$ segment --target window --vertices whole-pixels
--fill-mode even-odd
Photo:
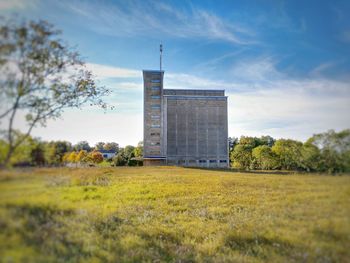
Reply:
[[[151,82],[154,83],[160,83],[160,80],[158,79],[152,79]]]
[[[150,107],[154,110],[159,110],[160,109],[160,105],[153,105]]]
[[[160,133],[152,133],[149,135],[154,136],[160,136]]]
[[[156,119],[160,119],[160,116],[158,115],[153,115],[152,114],[151,119],[156,120]]]
[[[208,161],[204,160],[199,160],[199,163],[206,163]]]
[[[220,163],[227,163],[227,160],[220,160]]]
[[[160,144],[160,142],[151,142],[151,145],[154,146],[159,146]]]
[[[218,161],[214,160],[209,160],[210,163],[216,163]]]
[[[160,86],[152,86],[151,90],[154,91],[159,91],[160,90]]]
[[[153,124],[152,123],[151,128],[160,128],[160,125],[158,124]]]
[[[160,99],[160,96],[158,95],[152,95],[151,98],[154,99]]]

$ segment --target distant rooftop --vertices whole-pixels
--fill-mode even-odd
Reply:
[[[143,70],[143,72],[149,72],[160,73],[160,72],[164,73],[164,70]]]
[[[103,154],[104,153],[116,153],[116,151],[112,150],[99,150],[99,152]]]
[[[168,95],[177,96],[225,96],[225,90],[206,90],[200,89],[202,90],[192,89],[164,89],[163,91],[165,96],[170,96]]]

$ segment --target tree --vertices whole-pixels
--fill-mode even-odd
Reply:
[[[252,159],[252,148],[250,145],[238,144],[234,149],[230,157],[232,164],[232,165],[234,168],[243,169],[248,169],[251,167]]]
[[[252,149],[261,144],[259,139],[255,137],[251,137],[241,136],[241,137],[238,143],[234,148],[230,155],[230,160],[234,168],[243,169],[248,169],[253,168],[253,166]]]
[[[46,164],[45,151],[45,143],[38,140],[32,140],[32,144],[30,156],[31,161],[31,165],[38,166]]]
[[[104,150],[108,150],[116,152],[118,152],[119,148],[119,144],[114,142],[107,142],[109,143],[105,143],[103,147]]]
[[[105,143],[103,142],[99,142],[95,145],[94,150],[97,151],[103,151],[104,149],[104,147]]]
[[[69,160],[70,152],[68,152],[64,153],[64,155],[62,157],[62,162],[66,163],[65,164],[69,162]]]
[[[5,159],[7,151],[7,144],[5,140],[1,139],[0,140],[0,163],[2,163]]]
[[[2,166],[7,165],[16,148],[29,136],[33,128],[39,125],[45,126],[48,120],[60,117],[64,109],[73,107],[80,108],[83,104],[98,105],[106,110],[107,106],[100,98],[110,92],[106,89],[96,85],[91,73],[85,69],[84,63],[78,53],[67,45],[60,37],[60,31],[56,30],[52,25],[45,21],[16,23],[15,19],[1,22],[0,31],[0,84],[2,91],[0,95],[1,102],[0,109],[0,121],[6,121],[5,139],[8,144],[8,148]],[[27,129],[21,137],[15,140],[14,121],[19,118],[19,112],[25,113],[25,121],[27,125]]]
[[[267,145],[261,145],[253,149],[252,154],[256,166],[255,168],[266,170],[274,169],[277,165],[277,162],[275,154],[272,152],[271,148]]]
[[[238,138],[234,137],[229,137],[228,139],[229,153],[231,153],[233,151],[235,147],[238,143]]]
[[[134,153],[136,148],[133,146],[129,145],[124,148],[121,148],[118,153],[113,159],[113,163],[117,166],[121,166],[128,165],[132,166],[137,165],[137,162],[132,160],[131,160],[134,156],[135,158],[135,153]]]
[[[74,144],[74,148],[73,146],[74,150],[80,152],[78,151],[84,150],[88,152],[91,151],[91,148],[88,142],[86,141],[82,141],[78,142],[75,146]]]
[[[113,162],[115,166],[123,166],[127,164],[128,160],[125,155],[124,152],[123,148],[122,150],[119,151],[117,155],[113,158]]]
[[[281,139],[277,140],[272,148],[272,151],[277,155],[278,165],[281,169],[294,170],[299,169],[302,165],[302,152],[301,154],[302,146],[303,145],[301,142],[289,139]]]
[[[327,173],[345,172],[350,171],[350,129],[346,129],[337,133],[333,130],[323,133],[314,135],[311,139],[313,145],[317,146],[320,151],[321,156],[320,159],[320,170],[329,172]]]
[[[33,145],[33,139],[29,136],[23,140],[23,141],[13,152],[8,162],[12,165],[28,166],[31,165],[31,153]],[[0,163],[3,163],[7,156],[8,148],[9,150],[9,145],[7,141],[5,140],[1,140],[0,142],[2,145],[0,146],[1,150],[0,157]],[[19,140],[22,140],[23,136],[23,132],[22,134],[19,130],[14,130],[13,133],[13,141],[16,142]]]
[[[62,163],[64,154],[71,151],[72,149],[71,143],[66,141],[50,141],[46,146],[45,154],[46,156],[45,157],[48,163],[49,164],[54,165],[58,165]]]
[[[134,157],[134,153],[135,147],[130,145],[127,145],[124,149],[124,153],[126,157],[128,160],[133,157]]]
[[[314,146],[314,138],[309,138],[303,145],[301,150],[302,160],[302,168],[309,172],[312,171],[320,171],[321,169],[321,153],[319,149],[315,144]]]
[[[85,150],[80,150],[78,154],[77,153],[76,161],[79,162],[86,162],[87,160],[88,152]]]
[[[103,157],[101,153],[97,151],[94,151],[90,153],[89,156],[89,158],[93,161],[91,162],[97,163],[101,163],[103,161]]]
[[[140,141],[137,146],[134,150],[134,156],[137,157],[142,157],[143,155],[143,141]]]
[[[241,136],[240,141],[239,139],[239,144],[242,145],[244,145],[250,148],[251,149],[252,149],[260,145],[261,145],[260,140],[260,139],[255,137]]]
[[[260,141],[261,145],[266,145],[270,147],[272,147],[274,145],[275,141],[276,140],[272,137],[268,135],[266,136],[261,136]]]
[[[67,161],[71,163],[76,163],[77,161],[77,153],[74,151],[72,151],[69,155]]]

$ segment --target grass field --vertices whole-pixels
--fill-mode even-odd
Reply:
[[[350,176],[256,174],[169,167],[122,167],[124,168],[30,169],[0,172],[0,262],[177,262],[350,262]]]

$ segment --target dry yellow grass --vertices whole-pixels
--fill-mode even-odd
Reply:
[[[141,262],[283,262],[346,262],[350,257],[348,246],[350,239],[350,176],[254,174],[171,167],[121,167],[123,168],[55,169],[29,169],[0,172],[0,253],[2,262]]]

